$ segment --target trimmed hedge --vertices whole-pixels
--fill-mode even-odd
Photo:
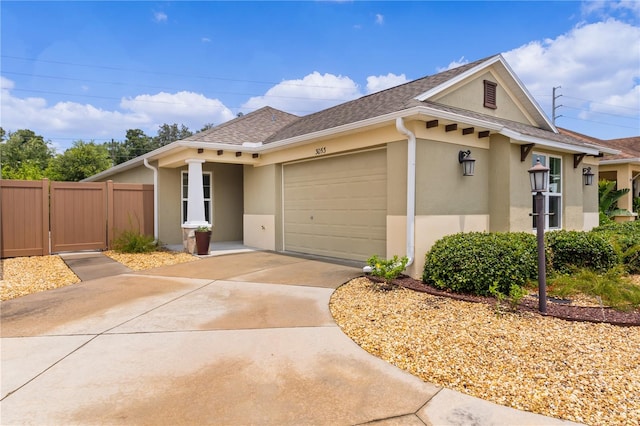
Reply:
[[[449,289],[457,292],[489,295],[491,286],[496,283],[498,292],[510,295],[512,286],[522,286],[528,281],[535,278],[537,271],[536,237],[528,233],[491,233],[473,232],[453,234],[437,241],[426,255],[423,277],[423,281],[436,287]]]
[[[528,282],[537,280],[537,250],[536,235],[529,233],[499,233],[473,232],[450,235],[437,241],[425,257],[425,264],[422,278],[425,283],[456,292],[489,295],[496,290],[503,294],[510,294],[513,286],[521,287]],[[547,274],[559,273],[563,274],[570,273],[578,268],[585,268],[601,273],[608,271],[622,260],[629,271],[640,270],[640,225],[624,225],[624,232],[610,224],[602,229],[592,232],[566,231],[562,230],[547,232],[545,236]]]
[[[589,232],[559,230],[545,233],[545,243],[551,254],[549,262],[553,271],[560,273],[569,273],[576,268],[587,268],[599,272],[605,272],[611,268],[618,264],[618,257],[611,243],[605,238],[597,233]]]

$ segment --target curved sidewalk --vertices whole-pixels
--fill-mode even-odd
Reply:
[[[345,425],[368,423],[387,425],[500,425],[546,425],[571,423],[510,409],[428,384],[365,352],[342,333],[333,320],[328,308],[330,296],[339,285],[360,274],[359,269],[267,252],[254,252],[201,259],[195,262],[99,279],[0,303],[2,360],[0,424],[138,424],[301,425],[312,424]]]

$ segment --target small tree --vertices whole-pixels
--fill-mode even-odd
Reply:
[[[66,181],[79,181],[107,169],[111,166],[111,161],[108,151],[104,145],[98,145],[93,142],[85,142],[79,140],[74,142],[72,147],[68,149],[62,154],[58,155],[51,161],[46,173],[51,180]]]
[[[615,190],[616,181],[600,180],[599,183],[599,208],[601,221],[607,222],[605,218],[610,218],[614,216],[627,215],[631,213],[627,210],[617,208],[617,201],[629,192],[628,188]]]

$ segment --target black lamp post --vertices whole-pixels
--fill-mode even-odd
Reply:
[[[544,197],[543,193],[547,190],[546,186],[548,181],[549,168],[542,165],[538,159],[533,167],[528,170],[531,183],[531,190],[536,193],[534,198],[535,200],[535,211],[534,216],[536,216],[538,265],[539,310],[539,311],[546,314],[546,266],[544,242],[544,229],[545,225],[544,214]]]

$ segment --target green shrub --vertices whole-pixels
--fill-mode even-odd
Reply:
[[[375,255],[368,259],[368,265],[372,267],[371,275],[384,278],[386,283],[390,284],[392,280],[397,278],[404,270],[408,262],[408,258],[404,255],[401,259],[396,255],[391,259],[386,260],[380,258],[376,255]]]
[[[599,299],[605,306],[609,306],[619,310],[630,310],[640,307],[640,286],[634,284],[628,279],[624,277],[625,272],[621,265],[619,265],[603,273],[598,273],[592,270],[584,268],[580,269],[575,269],[569,274],[564,274],[558,275],[549,280],[548,293],[550,295],[564,298],[579,294],[585,294]]]
[[[588,268],[595,271],[604,272],[618,264],[618,257],[611,243],[605,238],[597,233],[559,230],[545,234],[545,242],[546,246],[551,253],[549,261],[553,271],[560,273],[568,273],[575,268]]]
[[[139,231],[127,230],[119,234],[119,236],[112,241],[112,246],[114,250],[124,253],[142,253],[153,252],[158,248],[153,236],[145,235],[141,234]]]
[[[473,232],[471,233],[461,233],[447,236],[437,241],[426,255],[423,277],[424,282],[440,288],[447,289],[457,292],[490,295],[490,288],[505,295],[515,294],[511,287],[521,287],[537,275],[537,262],[536,239],[533,234],[523,233],[489,233]]]
[[[635,274],[640,274],[640,221],[636,220],[637,221],[619,223],[613,222],[595,228],[592,232],[596,233],[604,237],[611,243],[619,257],[620,261],[625,267],[628,273]]]

